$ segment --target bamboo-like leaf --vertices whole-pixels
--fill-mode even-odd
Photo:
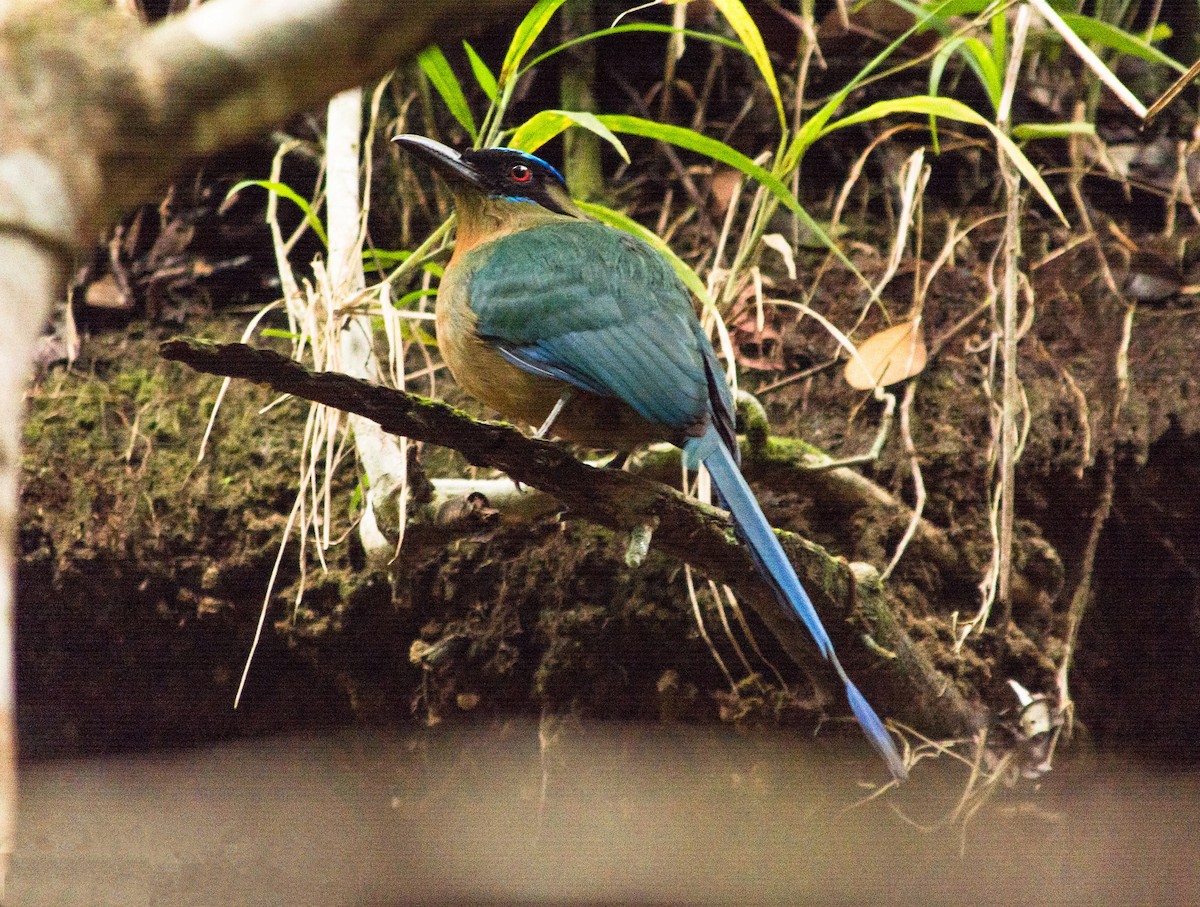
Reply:
[[[1084,15],[1063,12],[1061,16],[1064,22],[1080,37],[1109,48],[1122,54],[1136,57],[1183,72],[1187,68],[1152,45],[1142,38],[1103,21]]]
[[[508,143],[510,147],[529,152],[533,152],[572,125],[581,127],[594,133],[609,143],[620,155],[625,162],[630,162],[630,158],[625,147],[618,137],[592,113],[580,111],[552,110],[542,110],[516,129]]]
[[[1169,39],[1173,36],[1174,32],[1171,26],[1164,22],[1159,22],[1155,26],[1144,33],[1136,36],[1151,44],[1160,41],[1165,41]]]
[[[781,127],[785,132],[787,128],[787,120],[777,80],[760,32],[756,24],[740,0],[714,0],[714,4],[721,12],[740,39],[758,68],[774,102]]]
[[[931,62],[928,83],[928,93],[933,96],[938,95],[942,76],[950,58],[958,51],[966,39],[960,36],[945,41],[941,46]]]
[[[740,152],[721,142],[684,127],[661,123],[628,115],[601,115],[597,118],[615,132],[631,134],[666,142],[702,154],[736,169],[758,181],[781,201],[811,231],[846,264],[850,264],[829,236],[800,204],[794,194],[779,178]]]
[[[461,86],[444,54],[438,46],[432,45],[421,52],[418,57],[419,64],[447,106],[451,113],[474,141],[478,139],[478,130]]]
[[[603,114],[596,117],[614,132],[630,134],[665,142],[694,151],[733,167],[765,184],[778,181],[771,173],[737,150],[722,142],[685,127],[662,123],[636,116],[620,114]],[[783,186],[784,193],[791,195],[790,190]]]
[[[823,135],[843,127],[902,113],[941,117],[980,126],[991,132],[1001,149],[1010,159],[1023,178],[1031,185],[1043,200],[1065,224],[1066,218],[1046,183],[1033,165],[1010,138],[982,116],[957,100],[941,97],[912,96],[879,102],[830,124],[822,131]]]
[[[435,350],[438,346],[436,337],[421,328],[419,324],[407,319],[402,319],[399,325],[401,338],[405,340],[416,341]]]
[[[414,253],[408,250],[398,250],[364,249],[362,254],[365,266],[381,270],[389,267],[401,265],[411,259]],[[427,260],[420,263],[420,270],[440,279],[444,271],[444,267],[436,262]],[[394,282],[398,277],[394,274],[388,278]]]
[[[241,190],[248,187],[256,187],[265,189],[291,201],[300,208],[306,221],[320,239],[323,244],[328,246],[328,237],[320,220],[315,213],[310,203],[293,190],[290,186],[280,182],[257,179],[248,179],[236,183],[227,193],[226,200],[234,196]]]
[[[516,76],[527,53],[545,28],[549,20],[566,0],[539,0],[518,26],[515,31],[500,72],[499,81],[500,85],[507,85]]]
[[[494,102],[497,98],[498,94],[496,78],[486,64],[468,41],[464,40],[462,43],[477,82],[490,100]]]

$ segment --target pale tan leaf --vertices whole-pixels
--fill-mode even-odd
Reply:
[[[927,350],[921,331],[920,318],[897,324],[873,335],[858,346],[858,355],[848,360],[843,376],[852,387],[859,390],[870,390],[877,386],[885,387],[920,373],[926,365]]]
[[[84,295],[86,305],[96,308],[111,309],[127,309],[132,307],[133,301],[127,297],[112,274],[106,274],[98,280],[90,284],[87,288]]]

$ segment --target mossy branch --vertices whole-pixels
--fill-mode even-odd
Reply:
[[[179,338],[162,344],[160,354],[200,371],[269,385],[272,389],[372,419],[386,431],[458,450],[472,465],[500,470],[515,480],[555,496],[573,515],[622,532],[656,522],[653,542],[663,551],[700,567],[711,579],[730,585],[752,607],[791,656],[799,662],[812,664],[814,651],[804,629],[759,578],[748,553],[735,538],[726,514],[666,486],[628,473],[587,466],[556,443],[528,438],[510,425],[478,421],[447,405],[332,372],[315,372],[278,353],[241,344],[217,344]],[[867,647],[850,643],[851,619],[861,622],[875,643],[899,656],[887,662],[894,683],[886,698],[929,733],[969,734],[979,725],[979,715],[906,634],[885,597],[872,568],[852,564],[789,532],[779,536],[849,664],[864,665]],[[883,692],[883,684],[864,682],[863,686]]]

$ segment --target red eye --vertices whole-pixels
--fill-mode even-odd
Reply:
[[[532,178],[532,169],[523,164],[514,164],[510,170],[510,176],[514,182],[523,183],[529,182]]]

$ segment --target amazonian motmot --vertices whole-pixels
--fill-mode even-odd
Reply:
[[[801,619],[844,683],[852,712],[897,779],[906,777],[905,765],[880,719],[848,677],[809,598],[740,471],[732,398],[709,339],[698,321],[688,291],[663,257],[645,242],[622,231],[589,220],[571,200],[561,174],[538,157],[508,148],[456,151],[422,136],[400,135],[393,140],[448,179],[457,211],[456,244],[437,293],[436,320],[439,349],[462,389],[509,418],[540,427],[537,433],[623,453],[647,441],[667,440],[681,447],[688,463],[703,462],[759,570],[781,600]]]

